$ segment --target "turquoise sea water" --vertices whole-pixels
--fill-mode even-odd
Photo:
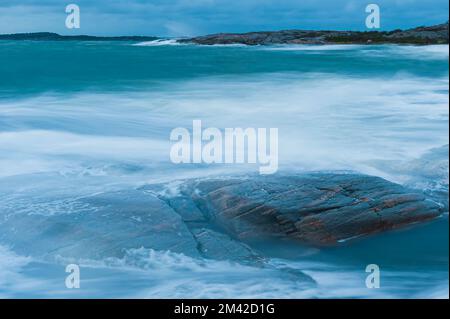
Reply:
[[[77,199],[104,192],[136,188],[146,184],[174,181],[183,178],[257,172],[257,167],[250,165],[176,166],[169,161],[169,132],[176,127],[191,128],[193,119],[200,119],[207,127],[279,127],[279,163],[281,171],[352,171],[379,176],[430,194],[443,203],[448,193],[448,130],[449,46],[344,45],[263,47],[175,45],[172,41],[141,43],[0,41],[0,221],[19,214],[67,214],[73,217],[85,207],[77,207]],[[272,297],[285,298],[448,297],[448,213],[436,221],[410,229],[378,235],[334,248],[280,247],[274,243],[260,243],[257,249],[269,257],[269,268],[236,265],[229,261],[204,260],[170,252],[153,251],[138,247],[126,251],[124,256],[93,260],[72,256],[83,267],[82,290],[68,290],[64,285],[66,259],[48,257],[44,246],[34,249],[18,245],[21,234],[0,236],[0,297]],[[365,265],[378,263],[383,271],[381,289],[366,289],[365,284]],[[313,287],[305,287],[285,270],[302,270],[318,283]]]

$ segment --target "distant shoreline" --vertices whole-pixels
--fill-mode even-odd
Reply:
[[[21,41],[25,40],[40,41],[151,41],[159,39],[158,37],[150,36],[101,36],[79,35],[61,35],[56,33],[48,32],[38,32],[34,33],[26,33],[4,34],[0,34],[0,40],[12,40]]]
[[[243,33],[223,33],[178,40],[182,43],[192,43],[205,45],[230,44],[261,45],[288,44],[388,44],[415,44],[419,45],[434,44],[449,44],[449,26],[448,21],[446,23],[425,27],[419,27],[407,30],[379,31],[324,31],[302,30],[291,30]]]
[[[449,44],[449,22],[427,27],[423,26],[411,29],[403,30],[399,29],[391,31],[328,31],[300,30],[263,31],[243,33],[222,33],[175,40],[180,43],[190,43],[203,45],[232,44],[257,45],[290,44],[415,44],[419,45],[436,44]],[[101,36],[79,35],[60,35],[56,33],[46,32],[31,33],[0,34],[0,40],[13,40],[20,41],[24,40],[41,41],[134,41],[139,42],[159,40],[164,38],[155,36]]]

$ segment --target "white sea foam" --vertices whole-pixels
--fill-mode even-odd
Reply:
[[[127,250],[123,258],[108,258],[101,260],[85,260],[57,257],[54,264],[20,256],[0,245],[0,297],[6,298],[22,296],[57,298],[77,297],[88,298],[277,298],[445,298],[448,293],[448,283],[443,282],[446,273],[424,274],[419,272],[382,270],[382,289],[367,289],[365,285],[366,273],[361,269],[353,267],[332,265],[320,262],[269,259],[264,267],[238,264],[230,261],[221,261],[193,258],[180,254],[141,248]],[[64,289],[64,282],[66,275],[63,268],[70,263],[77,263],[81,269],[81,289]],[[424,286],[417,286],[418,279],[421,283],[425,279],[428,284]],[[401,286],[395,279],[401,278]],[[314,281],[306,279],[305,274]],[[33,262],[32,268],[27,266]]]
[[[404,74],[390,79],[379,78],[363,79],[323,74],[271,74],[266,76],[231,78],[208,78],[163,86],[156,92],[142,93],[82,94],[64,97],[57,95],[32,98],[4,103],[0,111],[1,116],[20,129],[0,132],[0,176],[63,169],[79,165],[85,169],[87,162],[93,173],[98,165],[103,168],[107,162],[130,162],[146,166],[169,162],[170,143],[168,137],[173,127],[189,127],[194,119],[201,119],[206,127],[277,127],[279,131],[280,169],[291,167],[302,170],[354,170],[371,174],[380,174],[379,167],[369,164],[375,160],[412,160],[434,147],[448,144],[448,77],[432,80]],[[173,176],[172,170],[165,173]]]
[[[286,45],[262,46],[256,48],[260,50],[273,51],[294,51],[315,53],[319,54],[322,53],[327,54],[328,51],[348,51],[348,53],[361,57],[386,58],[405,57],[410,59],[427,60],[448,60],[449,56],[449,45],[429,45],[425,46],[413,45],[395,45],[391,44],[381,45],[362,45],[350,44],[310,45],[298,44],[300,45]]]
[[[182,45],[186,45],[183,43],[181,43],[176,40],[178,39],[157,39],[157,40],[141,42],[140,43],[132,44],[135,46],[167,46]]]
[[[127,285],[113,292],[113,297],[138,298],[356,298],[417,298],[422,297],[440,298],[444,296],[439,277],[445,277],[445,273],[437,273],[433,279],[428,278],[428,292],[421,292],[421,288],[414,286],[418,279],[423,280],[424,275],[419,272],[383,270],[383,289],[367,289],[365,285],[366,274],[363,267],[329,265],[323,262],[297,261],[281,259],[269,259],[263,267],[255,265],[244,265],[229,261],[221,261],[193,258],[180,254],[140,248],[127,250],[123,258],[107,258],[103,260],[79,260],[57,257],[59,264],[78,263],[83,270],[96,273],[96,289],[106,290],[108,286],[114,286],[114,282],[126,281]],[[90,291],[85,284],[84,291],[85,296],[95,297],[98,291]],[[396,277],[402,277],[402,283],[410,289],[406,290],[395,282]],[[115,280],[111,280],[111,272],[116,274]]]
[[[29,257],[20,256],[4,246],[0,245],[0,298],[8,298],[25,291],[35,289],[41,284],[41,281],[27,277],[21,273],[23,267],[24,267],[30,263],[32,259]]]
[[[148,298],[241,298],[307,298],[314,297],[320,289],[311,279],[307,279],[301,272],[303,266],[312,268],[307,264],[293,264],[294,268],[282,260],[274,260],[268,263],[265,267],[244,265],[233,262],[191,258],[182,254],[156,251],[150,249],[140,248],[127,250],[124,258],[108,258],[101,261],[83,260],[78,261],[69,259],[59,258],[61,263],[77,262],[83,267],[90,267],[100,269],[114,269],[127,272],[129,281],[141,281],[137,288],[134,284],[134,291],[121,291],[123,297]],[[340,297],[350,297],[358,290],[350,289],[352,284],[357,284],[358,277],[348,272],[346,278],[339,281],[340,285],[346,281],[347,293]],[[340,292],[327,289],[322,294],[329,297],[334,296]],[[324,265],[315,265],[316,269],[321,267],[323,271],[336,271]],[[327,287],[336,289],[338,285],[333,281],[329,281]],[[136,276],[141,272],[153,274],[142,280],[142,276]]]
[[[191,45],[199,47],[216,47],[220,48],[233,47],[250,47],[250,46],[243,44],[222,44],[204,45],[196,44],[192,42],[181,42],[177,41],[180,39],[159,39],[157,40],[141,42],[133,44],[133,46],[147,46],[151,47],[168,46],[182,46]],[[251,46],[254,47],[259,47],[257,46]]]
[[[398,46],[395,50],[401,54],[409,56],[413,58],[424,59],[430,59],[428,60],[437,59],[444,59],[448,60],[449,56],[449,45],[429,45],[425,46]]]

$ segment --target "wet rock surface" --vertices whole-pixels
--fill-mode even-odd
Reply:
[[[14,238],[14,251],[28,255],[49,257],[54,256],[95,259],[110,257],[123,257],[128,249],[144,248],[182,253],[188,256],[237,261],[242,263],[263,264],[264,257],[249,245],[251,240],[288,239],[311,245],[334,245],[344,240],[388,230],[431,219],[440,215],[443,207],[419,193],[376,177],[353,174],[322,174],[295,175],[247,176],[233,178],[188,180],[180,182],[176,193],[164,192],[168,185],[151,185],[132,190],[117,191],[97,194],[59,203],[50,211],[33,209],[33,203],[24,204],[25,209],[17,211],[2,203],[0,219],[0,242],[10,242],[9,238]]]
[[[330,245],[353,238],[402,227],[414,223],[428,220],[440,215],[443,207],[428,199],[422,194],[405,188],[377,177],[349,174],[311,174],[296,176],[257,176],[245,179],[225,179],[189,181],[181,187],[181,196],[191,199],[196,206],[210,222],[236,238],[249,240],[267,237],[287,238],[314,245]]]
[[[40,256],[59,256],[92,259],[100,259],[106,257],[122,257],[127,249],[144,247],[159,250],[166,250],[191,256],[199,256],[196,242],[179,215],[172,210],[166,203],[155,197],[136,190],[112,192],[77,199],[79,210],[70,214],[62,204],[59,211],[50,215],[36,214],[30,212],[5,214],[0,222],[0,241],[19,233],[21,236],[15,236],[14,250],[27,255]]]

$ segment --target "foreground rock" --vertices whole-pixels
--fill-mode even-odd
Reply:
[[[9,200],[0,201],[0,244],[6,244],[17,253],[48,258],[58,256],[78,258],[101,259],[108,257],[123,257],[129,249],[142,248],[175,252],[194,257],[201,257],[219,260],[230,260],[260,265],[264,265],[264,258],[251,247],[252,240],[264,241],[269,238],[294,240],[311,245],[332,245],[344,240],[397,228],[434,218],[442,212],[441,206],[427,199],[423,195],[377,177],[349,174],[316,174],[285,176],[279,174],[270,176],[256,176],[221,179],[205,179],[181,181],[174,194],[174,185],[150,185],[134,190],[124,190],[79,197],[64,198],[57,194],[43,194],[39,192],[30,197],[28,193],[14,193]],[[48,182],[49,176],[42,176],[43,180]]]
[[[13,201],[6,200],[0,201],[0,244],[6,245],[18,254],[50,259],[61,256],[71,258],[100,260],[111,257],[122,258],[131,250],[142,248],[178,253],[195,258],[203,257],[219,260],[232,260],[244,263],[261,264],[262,258],[248,246],[211,227],[201,213],[182,205],[184,200],[165,201],[144,190],[135,190],[131,189],[97,194],[89,196],[77,196],[68,198],[61,194],[47,193],[37,193],[33,196],[26,192],[22,198],[20,192],[12,195]],[[185,215],[180,214],[169,205],[169,202],[189,212]],[[43,175],[39,177],[48,182],[52,176]]]
[[[209,222],[219,227],[236,238],[249,240],[260,239],[265,237],[288,238],[315,245],[329,245],[353,238],[398,228],[437,217],[442,211],[442,207],[417,192],[413,192],[401,186],[376,177],[348,174],[313,174],[296,176],[258,176],[246,179],[227,179],[190,181],[181,186],[181,196],[186,201],[192,200],[192,206],[196,207]],[[186,204],[182,206],[172,204],[179,213],[191,211]]]
[[[290,30],[263,32],[253,32],[241,34],[231,33],[223,33],[203,36],[180,40],[180,42],[187,42],[205,45],[228,44],[262,45],[281,44],[324,44],[347,43],[361,44],[370,43],[387,43],[410,44],[449,44],[449,26],[447,21],[447,23],[426,27],[421,27],[405,30],[383,31],[369,31],[365,32],[351,31],[323,31],[301,30]]]

